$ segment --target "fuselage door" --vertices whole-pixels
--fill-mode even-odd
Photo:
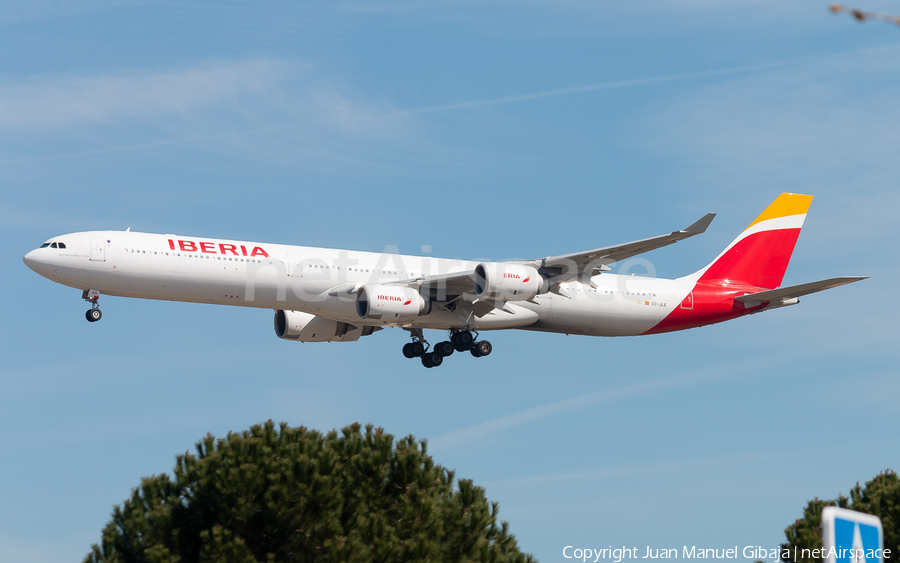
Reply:
[[[301,260],[299,253],[293,253],[289,252],[287,255],[287,275],[294,277],[302,277]]]
[[[105,261],[106,240],[101,237],[91,237],[90,261]]]

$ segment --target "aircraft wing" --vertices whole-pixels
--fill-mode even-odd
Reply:
[[[419,287],[430,290],[436,300],[441,301],[469,292],[473,291],[475,276],[475,270],[470,270],[466,271],[439,275],[427,276],[419,281]]]
[[[583,274],[589,277],[600,271],[609,271],[609,264],[666,246],[704,232],[715,217],[716,213],[709,213],[684,229],[663,235],[614,246],[599,248],[583,252],[547,257],[535,260],[510,262],[533,266],[553,284],[557,284],[572,280],[582,279]],[[471,291],[475,280],[475,270],[466,271],[393,282],[396,284],[428,289],[433,293],[433,297],[440,301],[455,297]]]
[[[753,306],[764,303],[782,303],[785,301],[809,294],[822,291],[843,285],[866,279],[866,277],[839,277],[787,287],[740,296],[735,298],[735,301],[741,302],[748,306]]]
[[[543,258],[534,262],[539,264],[539,268],[550,274],[556,283],[577,279],[583,275],[591,276],[600,271],[608,271],[610,264],[672,244],[676,242],[705,232],[716,214],[709,213],[684,229],[667,234],[618,245],[594,249],[587,251]]]

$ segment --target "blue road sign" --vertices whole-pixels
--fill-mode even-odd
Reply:
[[[870,515],[836,507],[824,507],[822,513],[822,522],[824,557],[824,563],[883,563],[884,558],[883,539],[883,531],[881,521],[877,516]]]

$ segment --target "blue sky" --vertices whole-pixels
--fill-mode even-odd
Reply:
[[[0,220],[7,321],[0,326],[4,360],[0,369],[0,562],[78,561],[140,477],[165,471],[206,432],[221,435],[269,419],[326,430],[357,421],[428,439],[435,460],[486,487],[523,548],[545,561],[562,561],[563,546],[775,547],[809,498],[834,496],[898,463],[900,415],[895,290],[898,271],[900,28],[830,14],[823,2],[668,0],[625,2],[386,1],[315,4],[12,0],[0,6]],[[402,358],[403,331],[383,331],[352,344],[303,344],[279,341],[273,333],[270,311],[102,297],[103,322],[86,324],[79,292],[43,280],[22,265],[21,256],[53,235],[80,230],[126,229],[379,251],[388,245],[455,258],[533,258],[633,240],[681,228],[711,210],[720,213],[706,234],[647,255],[660,277],[678,277],[702,267],[783,190],[816,195],[784,283],[794,284],[839,275],[870,275],[863,283],[804,298],[801,305],[713,327],[643,338],[603,339],[507,331],[489,335],[495,350],[489,358],[450,357],[438,370]],[[866,0],[865,8],[891,12],[895,4]]]

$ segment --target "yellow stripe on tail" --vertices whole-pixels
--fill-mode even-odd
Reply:
[[[789,193],[782,193],[747,227],[749,228],[756,224],[766,220],[794,215],[806,214],[811,204],[813,197],[812,195],[808,195]]]

